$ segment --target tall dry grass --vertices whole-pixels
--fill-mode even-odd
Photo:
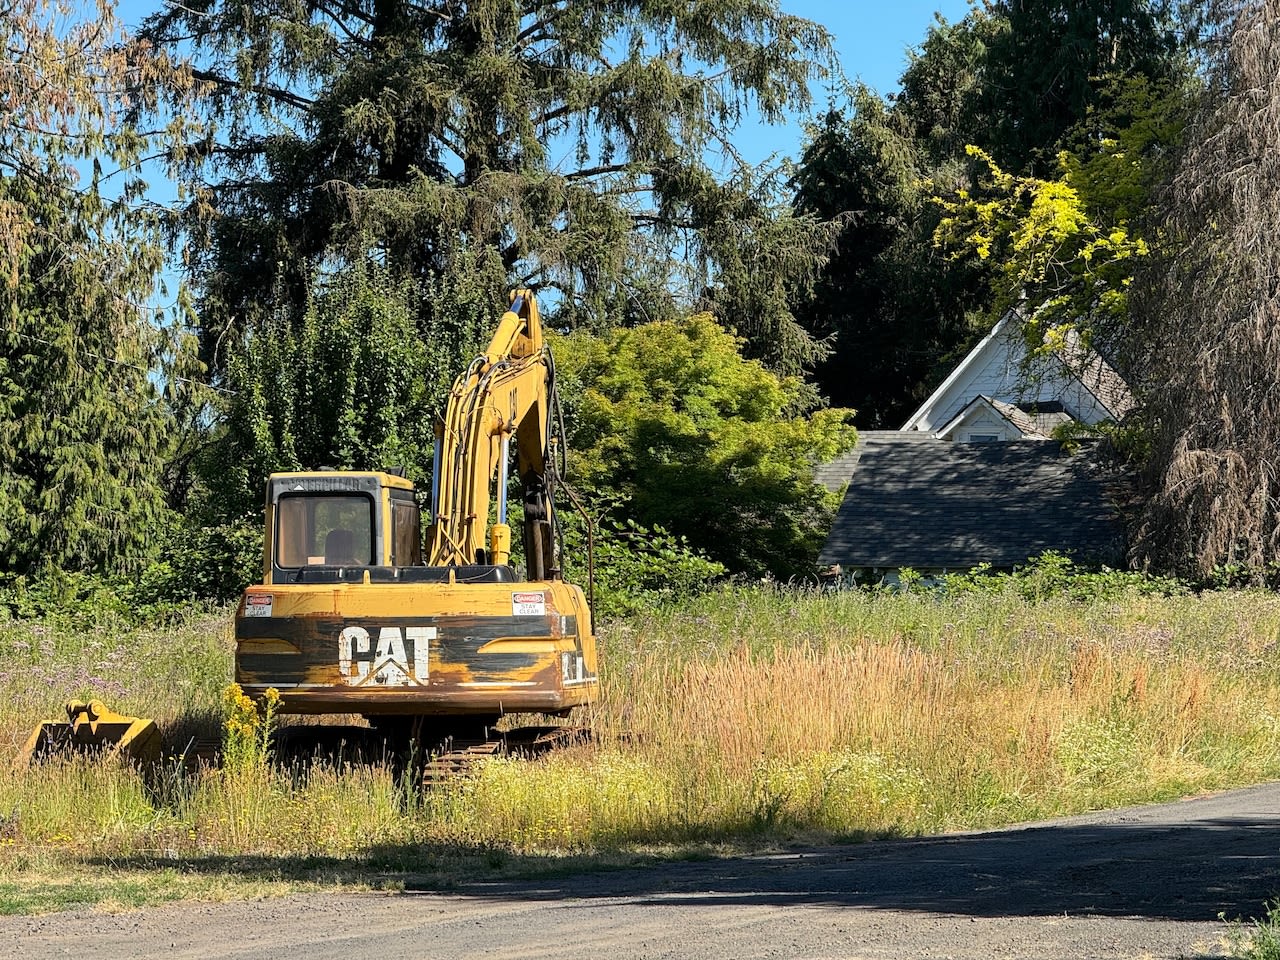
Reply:
[[[285,768],[255,762],[190,774],[175,768],[149,774],[77,760],[0,777],[0,873],[39,850],[60,849],[108,857],[152,856],[182,860],[221,856],[391,858],[483,850],[530,855],[799,837],[817,839],[978,827],[1249,783],[1280,775],[1280,598],[1262,592],[1076,601],[1059,598],[1029,600],[1013,590],[960,596],[835,594],[765,589],[728,591],[609,626],[603,631],[603,697],[589,718],[598,740],[536,762],[495,760],[441,789],[422,792],[387,766]],[[176,659],[225,676],[226,642],[214,623],[206,655],[174,650]],[[189,688],[209,691],[190,708],[209,710],[217,698],[207,677],[191,678]],[[0,647],[10,690],[21,658]],[[56,674],[55,659],[73,648],[67,642],[38,665]],[[153,675],[173,681],[173,668],[152,663]],[[15,740],[15,713],[4,714],[3,729]],[[164,646],[147,647],[154,662],[164,660]]]

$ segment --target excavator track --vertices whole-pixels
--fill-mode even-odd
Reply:
[[[590,741],[590,732],[584,728],[561,726],[530,726],[497,733],[486,739],[452,738],[441,745],[439,752],[430,752],[423,766],[422,783],[427,787],[442,786],[452,779],[465,775],[478,761],[491,757],[514,757],[532,759],[564,747],[584,743]]]
[[[276,761],[285,764],[318,762],[337,763],[405,763],[407,757],[417,755],[423,787],[438,787],[457,777],[464,776],[481,760],[493,757],[533,759],[565,747],[590,742],[591,734],[587,728],[561,725],[529,726],[503,731],[480,727],[439,739],[431,733],[417,733],[418,747],[400,730],[398,735],[365,727],[345,726],[300,725],[283,728],[276,737],[273,746]]]

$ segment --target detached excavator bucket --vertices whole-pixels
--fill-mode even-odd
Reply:
[[[15,769],[25,768],[34,761],[45,757],[74,752],[87,753],[92,752],[142,762],[159,758],[161,742],[158,728],[153,720],[117,714],[97,699],[88,701],[71,701],[66,704],[67,722],[49,721],[41,723],[33,732],[13,763]]]

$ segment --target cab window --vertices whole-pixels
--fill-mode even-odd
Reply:
[[[282,497],[276,507],[276,564],[285,568],[313,565],[346,566],[370,566],[373,561],[373,500],[361,495],[319,496],[295,496]]]
[[[408,566],[421,564],[421,541],[419,508],[417,503],[412,500],[392,500],[392,566]]]

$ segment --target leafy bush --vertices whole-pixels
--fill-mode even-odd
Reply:
[[[118,624],[137,625],[169,622],[194,608],[200,608],[234,599],[247,585],[260,579],[262,558],[262,523],[259,517],[245,517],[231,524],[205,526],[171,513],[158,527],[152,558],[136,574],[106,574],[47,569],[36,575],[7,575],[0,578],[0,612],[19,620],[47,620],[82,627]]]
[[[196,601],[225,601],[236,597],[248,584],[258,581],[261,575],[263,551],[263,522],[261,516],[250,514],[226,524],[203,525],[185,518],[172,518],[164,532],[157,557],[130,586],[129,592],[137,602],[150,605]]]
[[[1175,578],[1141,572],[1116,570],[1104,566],[1096,569],[1078,566],[1066,555],[1050,549],[1011,572],[992,572],[989,565],[983,564],[964,574],[952,574],[943,578],[942,590],[950,594],[998,592],[1013,590],[1029,600],[1037,600],[1064,595],[1076,600],[1113,599],[1128,595],[1174,596],[1189,592],[1189,585]]]
[[[79,626],[89,626],[112,622],[131,622],[130,603],[121,595],[120,582],[99,574],[50,569],[32,576],[9,574],[0,579],[0,607],[10,618],[22,620],[60,620]]]
[[[813,481],[813,464],[835,457],[853,445],[852,410],[820,409],[803,416],[800,411],[811,392],[797,378],[781,378],[741,355],[741,343],[704,314],[676,322],[657,322],[596,336],[581,332],[555,341],[570,438],[574,481],[593,505],[623,497],[636,524],[650,531],[665,530],[734,573],[785,578],[810,574],[838,499]]]
[[[596,522],[594,531],[595,611],[599,616],[619,616],[632,614],[660,602],[680,599],[702,592],[726,572],[725,567],[692,548],[685,538],[673,535],[661,527],[646,527],[631,518],[620,521],[607,515]],[[586,525],[580,516],[564,517],[564,555],[572,559],[574,568],[568,575],[586,590],[587,541]]]

